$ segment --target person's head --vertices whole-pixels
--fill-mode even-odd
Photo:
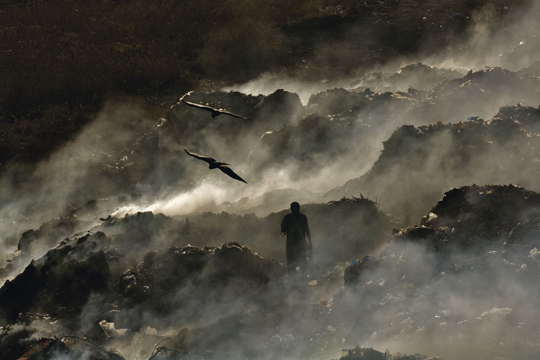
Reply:
[[[292,212],[299,212],[300,210],[300,206],[298,202],[295,202],[291,203],[290,207]]]

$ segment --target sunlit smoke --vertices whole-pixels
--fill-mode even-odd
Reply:
[[[304,80],[296,80],[288,78],[286,75],[265,73],[254,79],[246,83],[225,87],[221,90],[226,91],[238,91],[243,93],[256,95],[260,94],[264,95],[268,95],[279,89],[283,89],[287,91],[295,93],[299,95],[301,100],[304,105],[308,103],[310,96],[326,89],[334,87],[347,87],[351,84],[346,80],[330,81],[326,80],[315,83]]]

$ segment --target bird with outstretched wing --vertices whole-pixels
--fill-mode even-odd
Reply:
[[[182,98],[181,101],[187,105],[193,107],[200,109],[205,110],[210,112],[213,118],[214,118],[220,115],[226,115],[231,116],[237,118],[248,120],[252,120],[250,118],[239,115],[231,112],[222,108],[215,108],[208,105],[199,104],[187,101]]]
[[[207,156],[201,155],[187,151],[188,150],[184,149],[187,154],[200,160],[207,162],[209,165],[209,169],[213,169],[217,168],[232,178],[243,182],[247,184],[248,183],[244,180],[231,169],[226,165],[231,165],[223,162],[219,162],[212,158]]]

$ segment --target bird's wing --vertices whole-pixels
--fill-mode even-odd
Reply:
[[[224,109],[219,109],[218,111],[222,114],[231,116],[237,118],[248,120],[252,120],[250,118],[246,117],[245,117],[241,115],[236,114]]]
[[[202,160],[208,163],[209,164],[215,163],[216,161],[216,160],[210,157],[201,155],[187,151],[188,150],[184,149],[187,154],[200,160]]]
[[[207,105],[199,104],[187,101],[183,99],[182,98],[182,102],[183,102],[189,106],[195,107],[201,109],[209,111],[219,111],[220,110]]]
[[[226,174],[234,179],[241,181],[247,184],[248,183],[244,180],[238,175],[230,168],[227,166],[221,165],[220,164],[219,169]]]
[[[182,99],[183,100],[181,101],[190,106],[209,111],[213,113],[213,117],[220,115],[220,114],[227,115],[237,118],[245,119],[247,120],[251,120],[251,119],[231,112],[227,110],[219,108],[215,108],[207,105],[199,104],[187,101]]]

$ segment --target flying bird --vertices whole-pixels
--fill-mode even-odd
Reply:
[[[217,168],[232,178],[243,182],[247,184],[248,183],[239,176],[230,168],[226,165],[231,165],[223,162],[218,162],[214,159],[210,157],[205,156],[190,152],[185,149],[184,149],[187,154],[200,160],[202,160],[208,163],[209,165],[209,169],[213,169]]]
[[[233,117],[247,120],[251,120],[250,118],[239,115],[226,110],[222,108],[215,108],[207,105],[199,104],[187,101],[182,98],[181,101],[187,105],[193,107],[211,112],[212,117],[214,118],[220,115],[228,115]]]

